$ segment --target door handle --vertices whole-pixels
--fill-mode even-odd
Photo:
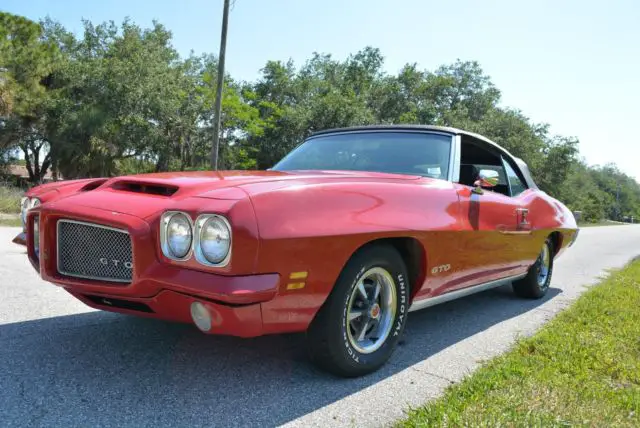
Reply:
[[[516,210],[518,225],[521,226],[529,226],[528,218],[529,210],[526,208],[517,208]]]

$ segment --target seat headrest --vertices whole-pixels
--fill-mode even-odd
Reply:
[[[469,164],[461,164],[460,169],[460,176],[459,183],[464,185],[473,186],[479,174],[479,169],[475,165]]]

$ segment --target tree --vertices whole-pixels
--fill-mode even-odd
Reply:
[[[51,158],[46,154],[41,162],[40,156],[43,150],[47,148],[48,142],[43,132],[47,105],[51,97],[50,87],[52,74],[57,64],[59,53],[55,45],[43,39],[43,29],[39,24],[20,16],[0,12],[0,131],[0,149],[5,151],[18,148],[23,152],[31,181],[38,182],[47,171]]]
[[[218,77],[217,57],[207,54],[181,59],[171,44],[171,32],[155,21],[150,28],[142,28],[127,20],[118,25],[112,22],[95,25],[85,20],[83,34],[77,38],[58,23],[47,19],[38,24],[18,16],[0,12],[0,162],[21,151],[33,182],[38,182],[49,167],[69,178],[155,171],[208,169],[213,137],[214,108]],[[378,123],[405,123],[453,126],[485,135],[527,162],[540,189],[566,202],[571,209],[582,211],[585,219],[640,217],[640,184],[611,165],[592,168],[579,158],[577,138],[550,134],[548,124],[533,122],[518,109],[500,106],[500,92],[478,62],[458,60],[431,70],[422,70],[414,63],[407,64],[396,73],[385,73],[383,54],[376,48],[366,47],[342,60],[317,52],[298,67],[292,62],[268,61],[255,82],[240,82],[226,74],[222,102],[219,162],[221,168],[242,169],[269,168],[313,132],[328,128]]]
[[[156,22],[152,29],[144,30],[126,20],[119,28],[113,22],[94,26],[86,21],[84,36],[81,40],[67,41],[69,60],[56,77],[63,95],[52,108],[52,117],[57,118],[57,126],[51,128],[51,139],[57,142],[56,152],[62,173],[67,177],[113,175],[119,160],[135,157],[152,160],[157,164],[157,169],[167,169],[167,154],[181,137],[184,126],[179,113],[184,104],[185,80],[184,64],[170,44],[170,33]]]

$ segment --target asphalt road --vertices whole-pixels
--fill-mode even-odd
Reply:
[[[27,261],[23,248],[10,243],[17,229],[0,228],[0,426],[20,426],[155,426],[305,426],[380,426],[401,417],[409,406],[416,406],[440,394],[446,386],[464,377],[483,361],[505,351],[519,335],[528,335],[569,303],[608,269],[620,267],[640,253],[640,226],[584,228],[576,244],[558,260],[548,297],[537,302],[514,298],[508,286],[410,314],[406,340],[383,369],[367,377],[348,380],[334,378],[315,369],[306,359],[303,335],[274,336],[247,340],[203,335],[193,327],[95,311],[78,302],[58,288],[40,280]]]

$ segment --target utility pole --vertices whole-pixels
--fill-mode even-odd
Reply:
[[[619,200],[620,183],[618,182],[617,181],[616,194],[616,212],[617,218],[614,220],[620,221],[621,219],[621,212]]]
[[[218,159],[221,116],[221,108],[222,94],[224,79],[225,60],[228,19],[230,0],[225,0],[224,3],[220,50],[218,60],[218,72],[216,98],[214,110],[214,136],[211,154],[211,166],[213,170],[218,170]]]

